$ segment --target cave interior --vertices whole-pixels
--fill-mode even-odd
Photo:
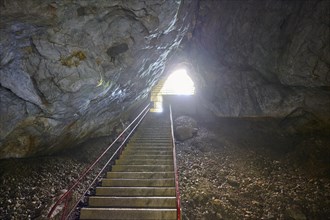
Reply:
[[[135,117],[144,106],[151,102],[151,115],[167,111],[170,103],[176,127],[194,125],[187,138],[179,138],[180,134],[175,133],[184,219],[329,219],[330,212],[330,0],[261,1],[257,0],[172,0],[61,1],[57,0],[0,0],[0,199],[0,219],[43,219],[55,196],[70,183],[85,166],[93,161]],[[171,79],[176,72],[181,78]]]

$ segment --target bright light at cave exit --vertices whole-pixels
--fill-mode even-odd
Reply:
[[[167,94],[186,95],[193,95],[195,91],[194,83],[188,75],[185,69],[181,69],[174,71],[168,78],[164,84],[163,88],[162,89],[162,94]]]

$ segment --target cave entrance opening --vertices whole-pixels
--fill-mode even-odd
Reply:
[[[194,83],[187,73],[188,72],[184,69],[178,69],[171,74],[165,79],[161,79],[158,84],[154,87],[151,93],[151,97],[152,107],[150,111],[153,112],[163,112],[163,96],[190,96],[195,94],[195,87]]]

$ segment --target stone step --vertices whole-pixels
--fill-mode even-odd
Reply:
[[[156,132],[154,133],[145,133],[137,135],[135,135],[131,138],[133,139],[137,139],[141,138],[143,139],[147,138],[158,139],[170,139],[171,137],[171,133],[169,132]]]
[[[167,143],[172,142],[172,139],[131,139],[130,142],[133,143]]]
[[[176,187],[97,187],[96,190],[96,195],[101,196],[174,196],[176,195],[175,188]]]
[[[173,160],[160,160],[154,159],[136,160],[132,160],[120,159],[115,162],[116,165],[173,165]]]
[[[143,133],[145,134],[135,135],[131,138],[134,139],[151,139],[149,138],[154,139],[171,139],[171,135],[170,133],[166,134],[162,133]]]
[[[134,137],[130,139],[131,141],[134,140],[145,140],[150,141],[148,140],[157,141],[164,141],[171,140],[171,137],[167,136],[168,137],[158,137],[150,135],[151,136],[145,137]]]
[[[127,149],[143,149],[147,150],[154,149],[156,150],[161,149],[168,150],[166,149],[171,149],[171,150],[173,149],[172,145],[155,145],[157,146],[151,145],[146,145],[142,146],[138,145],[129,145],[125,147],[125,151]]]
[[[88,202],[89,207],[99,207],[120,208],[118,207],[127,208],[176,208],[176,197],[114,197],[94,196],[90,196]]]
[[[156,138],[156,139],[153,137],[146,137],[144,138],[136,138],[130,139],[130,142],[136,142],[138,141],[143,142],[141,141],[145,142],[149,142],[151,143],[158,142],[168,142],[173,140],[170,138],[162,139]]]
[[[80,219],[106,219],[110,220],[115,219],[127,220],[138,219],[142,219],[146,220],[157,219],[176,220],[177,218],[177,210],[173,208],[174,209],[160,209],[130,208],[82,208],[81,211],[80,215]]]
[[[164,160],[173,159],[173,155],[121,155],[120,158],[127,159],[127,160],[132,159],[140,159],[144,160],[145,159],[157,159]]]
[[[135,156],[140,155],[173,155],[173,152],[171,151],[149,151],[151,150],[143,151],[128,151],[124,150],[122,153],[122,155],[137,155]]]
[[[134,136],[129,140],[137,140],[135,139],[148,140],[152,139],[155,140],[167,140],[171,139],[171,135],[169,135],[163,136],[159,134],[160,135],[154,134],[146,134],[144,135]]]
[[[141,128],[144,128],[138,131],[142,132],[146,130],[161,129],[170,128],[170,123],[166,123],[164,120],[162,123],[159,123],[158,118],[156,123],[153,121],[146,121],[145,120],[146,124],[141,124]]]
[[[156,148],[154,149],[161,148],[168,148],[172,149],[173,148],[172,144],[155,144],[141,143],[143,144],[139,143],[132,143],[128,144],[125,148],[126,149],[133,147],[131,148]]]
[[[131,141],[127,144],[130,145],[138,146],[137,145],[143,146],[147,145],[148,146],[152,145],[153,146],[163,146],[167,147],[168,146],[172,146],[172,142],[171,141],[163,142],[158,142],[142,141]]]
[[[170,143],[129,143],[128,142],[127,147],[150,147],[154,148],[159,147],[171,147],[172,149],[173,145],[172,147],[172,142]]]
[[[115,165],[113,166],[111,171],[116,172],[164,172],[169,171],[169,172],[173,171],[174,168],[173,165]]]
[[[173,147],[168,145],[161,145],[151,146],[153,145],[141,146],[138,145],[134,146],[130,145],[130,146],[124,148],[124,152],[125,150],[130,151],[145,151],[143,150],[148,151],[153,151],[151,150],[158,151],[172,151],[173,149]]]
[[[116,186],[123,187],[168,187],[175,186],[174,178],[168,178],[164,179],[102,179],[102,185],[103,187],[108,186],[112,186],[112,187]]]
[[[144,128],[142,129],[137,130],[140,132],[149,131],[153,131],[155,129],[167,129],[171,127],[170,123],[166,123],[162,122],[161,124],[161,121],[157,121],[157,123],[155,123],[151,121],[146,124],[142,125],[141,124],[141,128]]]
[[[174,176],[174,172],[172,171],[170,172],[107,172],[106,178],[122,179],[156,179],[173,178]]]
[[[171,151],[174,149],[171,147],[160,147],[162,146],[156,147],[150,147],[152,146],[146,147],[134,146],[130,146],[123,149],[126,151]]]
[[[171,136],[170,135],[158,134],[158,135],[153,133],[151,134],[144,133],[140,135],[134,135],[131,140],[138,139],[148,139],[152,138],[152,139],[156,140],[171,139]]]
[[[140,144],[144,145],[142,144],[155,145],[172,145],[172,141],[161,141],[145,140],[146,141],[140,140],[133,140],[128,143],[133,144],[138,144],[142,145]]]
[[[166,141],[173,140],[169,137],[165,138],[158,138],[154,136],[150,135],[152,136],[142,137],[135,137],[129,140],[132,141],[138,140],[143,141],[150,141],[148,142],[157,141]]]

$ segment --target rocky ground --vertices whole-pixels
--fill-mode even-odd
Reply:
[[[183,210],[183,220],[202,219],[208,220],[221,219],[329,219],[330,213],[330,200],[329,155],[330,137],[322,134],[287,135],[285,131],[278,128],[278,121],[268,119],[252,120],[224,119],[215,124],[198,124],[199,129],[197,135],[186,141],[177,143],[177,151],[180,174],[181,201]],[[109,144],[111,138],[100,138],[80,145],[79,151],[69,151],[57,156],[39,158],[7,160],[0,161],[0,219],[45,219],[45,215],[56,198],[60,196],[66,188],[90,162],[90,156],[103,149]]]
[[[312,219],[318,220],[323,219],[330,219],[330,191],[329,154],[330,138],[322,135],[306,135],[302,137],[293,135],[287,136],[283,130],[277,129],[278,122],[274,120],[246,120],[224,119],[215,126],[210,124],[205,124],[199,127],[198,135],[184,142],[177,143],[177,150],[180,173],[181,202],[183,209],[183,219],[203,219],[207,220],[218,219]],[[308,151],[309,147],[315,148],[313,151]]]
[[[51,207],[58,198],[65,193],[67,188],[75,181],[80,173],[85,170],[102,150],[106,148],[111,141],[111,137],[105,137],[94,139],[82,144],[76,149],[69,150],[58,155],[50,157],[39,157],[27,159],[20,159],[0,160],[0,219],[6,220],[13,219],[39,219],[37,220],[45,219]],[[86,183],[90,183],[94,178],[89,176]],[[101,165],[94,169],[100,171]],[[83,187],[78,187],[80,192],[83,190]]]

